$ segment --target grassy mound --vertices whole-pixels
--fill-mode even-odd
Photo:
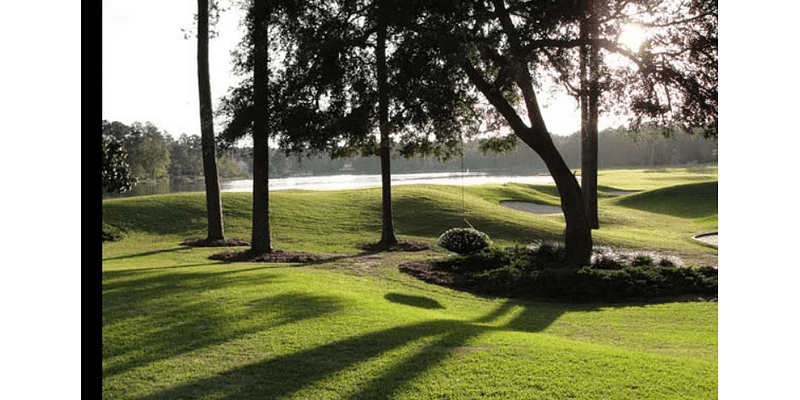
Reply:
[[[701,218],[718,215],[718,181],[696,183],[673,186],[622,197],[613,202],[617,205],[638,210],[684,218]]]

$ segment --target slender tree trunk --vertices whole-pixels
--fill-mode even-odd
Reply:
[[[269,81],[268,54],[268,20],[269,13],[268,0],[254,0],[255,25],[253,31],[254,55],[254,114],[253,137],[253,202],[251,251],[258,254],[272,252],[269,215],[269,180],[268,176],[269,158],[268,141],[269,137],[268,86]]]
[[[597,47],[591,40],[597,37],[596,26],[596,17],[592,14],[591,1],[587,0],[585,4],[586,13],[580,24],[581,38],[591,43],[580,47],[581,87],[581,117],[582,121],[581,128],[581,185],[589,226],[593,229],[599,229],[599,223],[597,201],[598,148],[599,89],[598,84],[599,53]]]
[[[391,142],[388,117],[388,98],[386,52],[386,44],[387,28],[385,23],[381,23],[377,33],[376,59],[377,67],[377,79],[379,99],[379,128],[381,137],[380,150],[382,185],[382,224],[380,244],[386,247],[399,243],[394,232],[391,193]]]
[[[203,166],[204,171],[208,227],[208,241],[220,241],[225,239],[223,226],[220,187],[216,161],[209,70],[209,0],[198,0],[198,33],[197,61],[201,130]]]

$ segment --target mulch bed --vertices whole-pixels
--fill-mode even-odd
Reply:
[[[213,254],[208,259],[230,262],[265,262],[288,263],[309,263],[318,261],[322,259],[321,257],[310,253],[294,252],[288,252],[277,250],[267,253],[254,253],[249,250],[228,252]]]
[[[209,259],[230,262],[265,262],[288,263],[309,263],[321,261],[323,258],[315,254],[299,252],[291,252],[276,250],[269,253],[253,253],[249,250],[245,250],[217,253],[208,257]],[[376,253],[386,251],[401,251],[414,252],[428,250],[432,249],[429,245],[419,242],[403,242],[391,246],[388,248],[379,243],[367,243],[356,246],[360,249],[370,253]],[[219,241],[210,242],[205,239],[191,239],[181,243],[186,246],[205,247],[242,246],[250,246],[249,242],[237,239],[227,239],[223,242]]]
[[[429,250],[432,248],[428,245],[420,242],[402,242],[393,245],[387,248],[382,243],[366,243],[356,246],[360,249],[370,253],[374,253],[386,251],[394,251],[415,252]]]
[[[399,271],[406,273],[425,282],[438,285],[450,287],[454,287],[461,283],[459,278],[457,275],[441,271],[437,271],[433,270],[429,262],[424,260],[415,260],[400,264],[398,267]]]

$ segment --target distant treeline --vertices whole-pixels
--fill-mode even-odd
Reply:
[[[186,181],[203,178],[200,136],[183,134],[176,140],[169,135],[162,134],[154,125],[137,123],[127,126],[119,122],[110,122],[103,120],[103,136],[120,142],[128,153],[128,163],[134,176],[141,181],[168,180]],[[599,168],[679,165],[717,162],[717,141],[679,132],[667,138],[657,134],[633,134],[623,129],[605,130],[599,134],[598,147]],[[464,144],[464,156],[441,162],[432,157],[406,159],[397,155],[392,161],[392,173],[458,172],[463,171],[523,175],[547,172],[544,162],[527,146],[520,142],[513,151],[501,154],[483,154],[476,140]],[[273,149],[270,153],[270,178],[308,175],[361,174],[380,174],[380,161],[377,156],[342,159],[331,159],[327,154],[302,158]],[[217,150],[219,175],[221,179],[246,179],[252,177],[252,148],[238,147],[227,150]],[[557,148],[569,166],[574,169],[580,168],[580,138],[578,134],[565,137],[554,137]]]
[[[187,181],[202,178],[203,174],[201,138],[197,135],[182,134],[176,141],[172,136],[163,133],[151,122],[143,123],[135,122],[129,126],[117,121],[111,122],[103,120],[103,137],[120,143],[127,153],[127,162],[134,178],[141,182],[148,182],[168,180],[180,180]],[[224,151],[217,150],[217,159],[218,173],[222,179],[250,178],[250,161],[244,161],[251,158],[251,151],[235,148]]]

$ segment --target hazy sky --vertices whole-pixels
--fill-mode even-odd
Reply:
[[[196,68],[196,39],[184,39],[182,28],[191,28],[196,6],[195,0],[103,0],[102,21],[102,115],[104,119],[126,123],[151,121],[160,129],[176,137],[183,133],[199,135],[199,113]],[[220,22],[220,36],[210,41],[210,58],[212,97],[215,103],[237,80],[230,72],[230,52],[241,38],[238,10],[225,12]],[[540,98],[546,123],[551,132],[558,135],[568,135],[579,130],[580,120],[576,102],[570,96],[552,100],[546,93],[541,93]]]

